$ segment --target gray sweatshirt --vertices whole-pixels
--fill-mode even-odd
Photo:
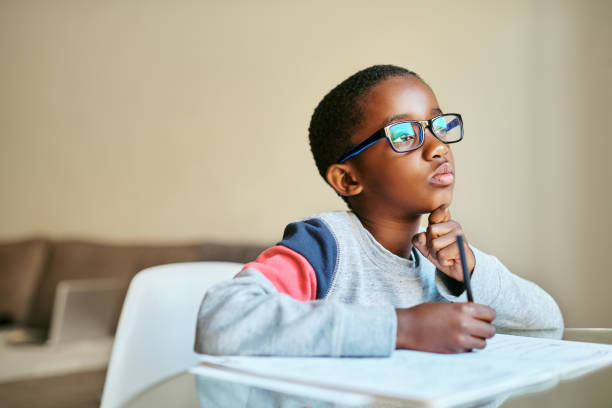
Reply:
[[[250,263],[232,280],[215,285],[207,291],[199,310],[195,348],[196,352],[209,354],[271,355],[288,356],[388,356],[395,348],[397,325],[395,308],[407,308],[426,302],[466,302],[466,296],[462,288],[458,291],[433,264],[415,250],[405,258],[393,254],[380,245],[352,212],[332,212],[314,216],[288,225],[280,244],[263,252],[255,262]],[[496,310],[497,316],[493,323],[498,328],[517,330],[559,329],[563,327],[563,320],[559,309],[553,298],[538,286],[513,274],[496,258],[472,247],[476,260],[471,280],[475,302],[487,305]]]

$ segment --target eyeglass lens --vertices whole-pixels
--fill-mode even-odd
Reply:
[[[407,151],[415,148],[419,146],[421,137],[421,133],[420,124],[416,122],[411,123],[409,122],[402,122],[404,123],[393,124],[388,130],[391,142],[395,150],[400,151]]]

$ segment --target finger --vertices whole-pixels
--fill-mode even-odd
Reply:
[[[460,253],[458,244],[455,242],[450,245],[435,252],[437,258],[442,265],[452,265],[460,261]]]
[[[451,245],[457,242],[457,235],[454,229],[448,232],[435,237],[437,238],[432,238],[431,242],[431,246],[434,251],[438,251]],[[436,226],[441,225],[446,225],[444,224],[436,224]]]
[[[471,349],[484,349],[486,346],[486,340],[482,338],[471,336],[466,342],[466,346]]]
[[[469,331],[472,336],[484,339],[490,338],[495,335],[495,326],[482,320],[478,320],[474,319],[470,324]]]
[[[434,224],[446,222],[450,220],[451,219],[450,212],[447,205],[442,205],[433,211],[428,218],[429,224]]]
[[[428,235],[432,238],[436,238],[450,233],[454,231],[458,232],[452,235],[456,237],[457,233],[461,232],[460,226],[454,221],[449,221],[444,223],[432,224],[428,225],[427,230]]]
[[[459,341],[457,345],[457,352],[468,352],[475,348],[480,349],[484,348],[486,345],[486,340],[482,338],[473,336],[467,333],[460,335],[459,337]]]
[[[492,322],[495,318],[496,314],[495,310],[488,306],[480,304],[475,303],[471,303],[472,311],[471,315],[475,318],[484,321],[488,322]]]
[[[413,244],[419,251],[423,256],[428,257],[429,255],[429,250],[427,246],[427,240],[425,231],[420,233],[415,235],[412,240]]]

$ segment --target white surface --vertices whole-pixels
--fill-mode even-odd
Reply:
[[[45,331],[24,327],[11,328],[0,331],[0,381],[5,382],[47,376],[51,376],[105,368],[109,361],[113,341],[112,330],[117,311],[117,302],[122,289],[114,279],[82,279],[59,282],[55,296],[48,338],[45,343]]]
[[[192,373],[228,379],[234,373],[233,380],[279,391],[301,394],[303,386],[311,387],[310,397],[326,399],[328,390],[397,398],[416,405],[443,407],[457,405],[485,399],[535,384],[550,383],[612,363],[612,345],[597,344],[524,337],[498,334],[490,340],[485,350],[468,353],[446,355],[404,350],[395,352],[391,358],[305,358],[201,356],[202,366],[193,368]],[[311,393],[318,387],[326,392],[319,395]]]
[[[220,281],[231,278],[241,270],[242,264],[223,262],[197,262],[164,265],[146,269],[137,274],[130,284],[120,317],[102,398],[101,408],[112,408],[121,406],[148,386],[184,371],[198,362],[198,355],[193,351],[198,309],[208,287]]]
[[[36,344],[12,345],[6,342],[13,334],[13,330],[0,331],[0,382],[28,379],[39,377],[51,376],[105,368],[109,360],[113,341],[113,337],[67,342],[58,345]]]
[[[224,369],[218,366],[200,365],[189,370],[192,374],[215,378],[220,380],[247,385],[289,394],[318,399],[324,401],[343,405],[344,406],[354,406],[365,405],[373,401],[372,396],[361,394],[357,394],[351,391],[342,390],[326,387],[324,388],[313,385],[307,384],[301,381],[294,382],[282,381],[272,377],[255,375],[246,372],[229,369]]]

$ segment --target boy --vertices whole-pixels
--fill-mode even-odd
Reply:
[[[318,170],[326,181],[347,203],[351,211],[321,214],[286,226],[282,241],[245,266],[233,280],[214,286],[207,293],[200,308],[195,348],[198,353],[217,354],[285,355],[306,356],[387,356],[397,347],[444,353],[462,352],[485,347],[487,339],[495,334],[495,326],[513,329],[557,329],[563,326],[562,316],[554,300],[538,286],[512,274],[497,259],[465,244],[468,267],[477,303],[466,303],[456,236],[463,233],[461,227],[449,214],[454,182],[454,160],[449,145],[463,138],[463,125],[459,114],[443,114],[431,89],[417,74],[400,67],[386,65],[367,68],[348,78],[327,94],[315,109],[309,128],[310,145]],[[419,232],[420,217],[429,213],[427,230]]]

